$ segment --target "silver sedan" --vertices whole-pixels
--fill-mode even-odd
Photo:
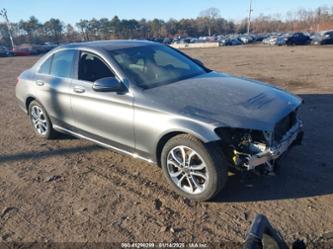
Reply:
[[[252,80],[235,77],[208,69],[200,62],[170,47],[148,41],[100,41],[65,45],[54,49],[43,57],[31,68],[23,72],[18,78],[16,93],[20,107],[29,115],[35,134],[46,139],[55,138],[58,132],[68,133],[117,151],[161,166],[168,181],[175,191],[191,199],[202,201],[210,199],[216,195],[226,183],[229,168],[240,170],[254,170],[261,165],[269,172],[274,172],[274,162],[294,144],[300,143],[302,136],[302,123],[299,118],[297,112],[302,102],[300,98],[270,85]]]

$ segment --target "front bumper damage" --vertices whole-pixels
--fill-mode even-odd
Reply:
[[[243,165],[247,170],[251,170],[255,169],[258,165],[266,165],[270,171],[273,171],[273,162],[284,154],[294,145],[300,145],[302,142],[304,132],[303,131],[303,124],[301,120],[298,120],[296,124],[284,135],[279,143],[270,147],[265,149],[259,153],[247,156],[246,160]]]

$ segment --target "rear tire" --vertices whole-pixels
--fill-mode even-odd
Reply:
[[[56,137],[57,137],[58,133],[53,129],[52,124],[47,113],[45,109],[38,101],[34,100],[29,104],[28,113],[33,129],[37,136],[44,139],[52,139]]]
[[[215,144],[205,144],[191,135],[183,134],[171,138],[165,145],[162,151],[161,158],[161,163],[164,174],[168,182],[177,193],[190,199],[198,201],[206,201],[211,199],[222,190],[227,181],[228,163],[222,158],[222,153]]]

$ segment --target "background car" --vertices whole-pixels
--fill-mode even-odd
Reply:
[[[310,37],[311,39],[311,44],[314,45],[320,45],[321,41],[323,38],[321,33],[319,32],[313,32]]]
[[[329,31],[324,33],[322,38],[320,42],[320,45],[324,45],[333,44],[333,31]]]
[[[8,48],[4,46],[0,46],[0,57],[4,57],[13,56],[13,54]]]
[[[33,55],[33,51],[31,46],[18,46],[14,48],[12,49],[14,50],[12,50],[16,57],[17,56],[26,56]]]
[[[224,46],[233,46],[242,45],[242,42],[236,37],[226,37],[228,38],[223,38],[220,42],[221,45]]]
[[[298,32],[293,34],[287,38],[286,43],[288,45],[308,45],[311,41],[310,36],[307,35],[301,32]]]

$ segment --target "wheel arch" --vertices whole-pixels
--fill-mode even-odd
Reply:
[[[191,135],[199,140],[203,143],[213,142],[214,141],[218,140],[216,133],[213,137],[212,135],[208,136],[199,132],[197,132],[192,130],[182,129],[176,129],[174,130],[169,130],[162,134],[159,138],[157,144],[156,142],[155,160],[158,166],[161,166],[161,154],[164,147],[167,142],[172,138],[178,135],[185,134]]]
[[[32,96],[28,96],[25,101],[25,107],[27,111],[27,114],[29,114],[29,106],[32,101],[37,100],[36,98]]]
[[[174,131],[165,134],[160,138],[157,144],[156,149],[155,156],[157,165],[160,167],[161,167],[161,154],[164,147],[167,142],[172,138],[178,135],[183,134],[187,134],[184,132],[178,131]]]

